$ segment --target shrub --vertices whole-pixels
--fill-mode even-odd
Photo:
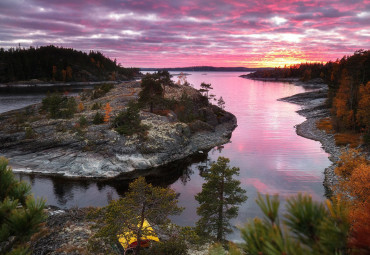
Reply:
[[[98,125],[104,123],[104,115],[99,112],[98,112],[94,115],[93,124]]]
[[[73,97],[69,97],[63,96],[59,93],[54,93],[52,94],[48,94],[47,97],[42,100],[42,109],[47,111],[48,112],[49,112],[51,118],[72,118],[75,112],[76,114],[77,110],[77,104],[74,98]]]
[[[97,110],[101,109],[102,105],[100,102],[95,102],[97,103],[94,103],[91,109],[93,110]]]
[[[146,126],[141,124],[141,122],[139,112],[139,105],[132,101],[130,101],[125,111],[120,112],[113,122],[113,126],[118,133],[122,135],[127,135],[129,136],[134,134],[135,133],[143,133],[149,128]]]
[[[36,137],[36,134],[32,128],[33,127],[25,127],[25,138],[27,139],[31,139]]]
[[[325,119],[321,119],[316,122],[316,127],[321,130],[323,130],[327,133],[332,133],[336,132],[334,131],[332,123],[330,118],[323,118]]]
[[[81,116],[79,120],[80,127],[84,128],[88,126],[88,122],[85,116]]]
[[[112,89],[114,88],[114,85],[112,84],[101,84],[103,85],[95,86],[95,87],[92,93],[91,98],[92,99],[96,99],[102,97],[106,94]]]
[[[355,148],[359,146],[361,143],[361,137],[359,133],[337,133],[339,134],[335,134],[334,139],[335,137],[335,142],[337,146],[345,146],[349,144],[349,145],[351,148]]]

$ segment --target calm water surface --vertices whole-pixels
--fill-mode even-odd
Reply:
[[[282,199],[301,192],[309,193],[317,200],[324,200],[323,173],[324,169],[330,165],[327,154],[321,149],[319,142],[306,139],[296,135],[294,126],[305,120],[295,112],[300,106],[284,102],[277,101],[277,99],[305,91],[304,88],[285,83],[252,81],[238,77],[242,73],[232,72],[193,72],[188,77],[188,81],[197,88],[201,82],[211,83],[217,98],[221,95],[226,103],[226,110],[235,114],[238,120],[238,126],[232,135],[231,142],[218,149],[211,150],[208,154],[208,160],[215,161],[220,156],[229,157],[232,165],[240,168],[240,180],[243,188],[247,190],[248,199],[240,208],[239,215],[233,224],[241,226],[247,219],[262,215],[255,203],[257,192],[264,193],[279,193]],[[105,206],[110,198],[116,198],[123,194],[127,188],[127,183],[121,182],[67,181],[63,179],[20,174],[19,178],[30,181],[33,193],[37,196],[44,196],[49,204],[65,208],[76,206]],[[205,165],[205,157],[196,159],[194,163],[174,165],[161,170],[161,174],[151,178],[152,182],[170,186],[180,194],[179,203],[186,208],[182,215],[172,218],[177,224],[193,226],[197,219],[196,212],[197,203],[193,197],[201,190],[203,179],[199,174],[199,166]],[[0,111],[9,108],[0,94]],[[234,240],[239,240],[238,231],[228,237]],[[17,107],[17,100],[12,107]]]

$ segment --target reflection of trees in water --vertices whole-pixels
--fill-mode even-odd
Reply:
[[[157,186],[161,186],[166,187],[171,185],[179,179],[184,185],[191,180],[191,176],[194,172],[192,167],[194,163],[204,162],[208,157],[207,151],[206,153],[194,155],[190,157],[167,164],[167,165],[147,170],[136,170],[130,173],[130,178],[126,176],[122,176],[117,178],[117,180],[102,181],[97,183],[98,189],[101,190],[104,186],[108,186],[113,187],[120,196],[123,196],[128,189],[129,184],[131,180],[136,178],[140,176],[145,176],[146,181],[151,184]]]
[[[35,183],[35,176],[32,174],[20,173],[22,172],[17,173],[17,172],[15,173],[13,172],[16,178],[20,181],[24,181],[28,182],[32,187]]]
[[[214,163],[208,155],[208,152],[206,155],[206,159],[201,162],[197,167],[199,171],[200,176],[203,176],[209,169],[211,164]],[[213,155],[217,150],[220,154],[224,148],[223,144],[212,149],[211,152]]]
[[[73,200],[74,196],[74,193],[76,188],[81,189],[85,191],[88,189],[90,184],[89,181],[79,181],[75,180],[69,181],[67,179],[55,177],[51,179],[53,185],[53,189],[55,197],[57,200],[59,205],[65,206],[66,205],[68,201]]]
[[[206,159],[199,164],[197,168],[198,168],[199,172],[200,177],[201,176],[204,176],[205,173],[207,173],[210,167],[210,166],[213,162],[209,156],[208,155],[207,153]]]
[[[66,207],[75,197],[79,197],[82,193],[86,199],[94,201],[94,193],[96,193],[99,198],[103,197],[107,202],[115,197],[116,195],[123,196],[128,189],[130,181],[138,177],[144,175],[147,182],[157,186],[167,187],[180,180],[183,185],[185,185],[190,181],[195,169],[196,169],[197,165],[209,164],[208,152],[204,152],[169,164],[164,166],[147,170],[138,170],[134,171],[128,176],[122,176],[108,180],[92,180],[88,179],[82,180],[81,179],[77,180],[63,177],[48,176],[28,174],[18,174],[18,178],[30,180],[32,186],[37,186],[41,183],[50,183],[49,187],[53,190],[46,189],[45,194],[47,191],[46,197],[53,195],[57,206]],[[80,205],[80,201],[74,201],[75,205]],[[90,188],[93,193],[88,194],[87,190]],[[99,205],[92,202],[91,206]]]

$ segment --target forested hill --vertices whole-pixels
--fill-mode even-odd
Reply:
[[[51,45],[37,48],[31,47],[29,49],[13,48],[8,50],[0,49],[0,83],[14,82],[19,81],[25,81],[35,79],[42,81],[64,81],[68,82],[73,81],[91,81],[114,80],[121,80],[130,79],[140,72],[138,68],[123,68],[114,61],[106,57],[101,52],[92,51],[88,54],[84,52],[68,48],[58,47]]]

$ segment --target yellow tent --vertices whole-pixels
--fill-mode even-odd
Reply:
[[[123,234],[117,235],[119,242],[122,246],[124,249],[136,247],[137,243],[137,240],[132,231],[128,231]],[[141,237],[141,247],[148,247],[149,245],[149,241],[154,241],[159,242],[159,238],[156,235],[153,229],[150,225],[148,221],[144,218],[143,229],[152,233],[154,234],[146,236],[145,235]],[[129,240],[125,239],[129,237]]]

